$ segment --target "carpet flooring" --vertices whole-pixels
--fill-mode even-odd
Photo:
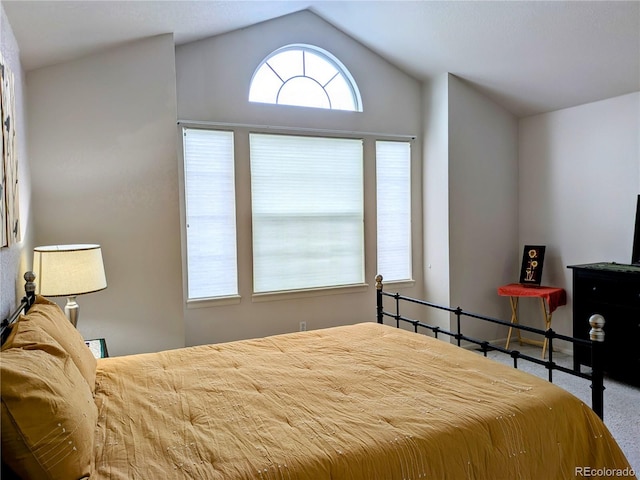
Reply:
[[[604,408],[604,422],[622,449],[638,477],[640,478],[640,388],[605,377]],[[582,400],[588,405],[591,405],[591,396],[590,381],[560,372],[554,372],[553,383],[563,388]],[[518,368],[546,379],[549,377],[547,371],[543,366],[522,360],[518,361]],[[573,365],[571,355],[554,350],[554,362],[571,369]],[[541,348],[532,346],[525,345],[514,347],[522,353],[533,357],[540,358]],[[509,356],[496,351],[488,352],[488,357],[506,364],[513,366],[513,360]]]

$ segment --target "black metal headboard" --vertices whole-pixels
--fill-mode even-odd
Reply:
[[[3,345],[11,329],[11,325],[18,319],[21,313],[27,313],[29,309],[33,304],[35,300],[35,291],[36,287],[35,282],[35,273],[29,271],[24,274],[25,283],[24,287],[25,295],[16,308],[9,316],[0,323],[0,337],[1,343]]]

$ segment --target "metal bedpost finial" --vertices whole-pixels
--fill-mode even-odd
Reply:
[[[31,271],[26,271],[23,277],[25,281],[25,292],[29,294],[34,293],[35,293],[36,286],[34,282],[36,278],[35,274]]]
[[[381,290],[382,288],[383,275],[377,275],[375,278],[376,283],[375,284],[376,289]]]
[[[589,323],[592,327],[589,333],[591,341],[603,342],[605,337],[605,333],[603,327],[605,324],[605,320],[603,316],[599,314],[595,314],[590,317]]]

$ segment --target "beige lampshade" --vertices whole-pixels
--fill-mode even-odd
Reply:
[[[105,289],[107,285],[100,245],[78,244],[80,245],[61,245],[36,247],[34,251],[33,270],[36,276],[36,293],[46,296],[72,296],[90,293]]]

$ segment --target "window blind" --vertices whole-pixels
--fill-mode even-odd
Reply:
[[[411,176],[410,167],[411,151],[409,142],[387,141],[376,141],[377,237],[377,256],[378,272],[384,277],[385,281],[407,280],[412,278],[411,237]]]
[[[184,128],[183,137],[185,184],[186,232],[187,241],[188,299],[194,299],[234,295],[238,293],[235,203],[234,157],[233,132]]]
[[[250,137],[254,281],[254,292],[261,293],[364,283],[363,177],[363,140],[252,133]]]

